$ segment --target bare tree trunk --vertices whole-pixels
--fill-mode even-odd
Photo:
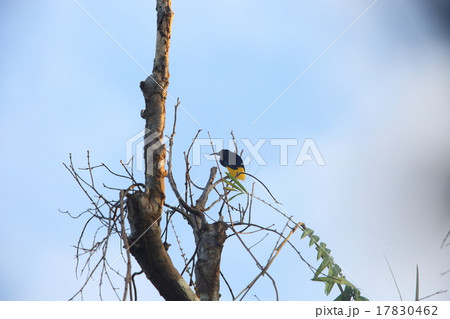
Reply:
[[[152,75],[140,84],[145,100],[145,108],[140,115],[146,120],[144,142],[144,152],[146,167],[145,178],[146,192],[138,191],[128,196],[128,218],[131,229],[129,241],[135,244],[130,245],[130,250],[148,278],[165,300],[212,300],[219,300],[221,251],[226,238],[225,232],[228,226],[223,222],[208,224],[204,216],[205,205],[216,175],[216,168],[212,169],[210,178],[202,195],[197,202],[196,207],[189,207],[181,198],[176,187],[171,171],[171,165],[169,157],[169,180],[177,197],[182,205],[186,210],[185,217],[193,228],[197,246],[197,253],[198,259],[195,265],[196,294],[192,290],[174,266],[161,239],[160,221],[165,199],[165,188],[164,179],[167,174],[165,169],[166,155],[166,149],[163,143],[165,122],[165,104],[169,82],[169,51],[172,19],[171,0],[157,0],[157,26],[156,49]],[[170,143],[173,143],[173,133]]]
[[[221,255],[226,236],[225,232],[228,227],[226,223],[220,221],[212,224],[204,224],[200,231],[198,246],[198,258],[195,269],[196,281],[196,293],[201,301],[217,301],[220,297],[220,267]]]
[[[136,192],[128,196],[128,219],[130,223],[131,231],[129,239],[132,244],[130,250],[148,278],[165,300],[199,300],[195,294],[174,266],[161,239],[160,221],[165,197],[165,188],[164,179],[167,174],[165,168],[166,150],[163,142],[165,122],[165,104],[169,82],[169,52],[171,29],[173,13],[171,9],[171,0],[157,0],[157,31],[155,55],[152,75],[140,84],[145,100],[145,108],[140,115],[146,120],[144,142],[144,152],[146,167],[145,176],[146,192]]]
[[[129,237],[130,243],[137,242],[130,247],[130,251],[141,267],[147,277],[165,300],[184,301],[191,301],[198,300],[198,298],[174,266],[161,239],[161,231],[159,223],[160,212],[155,211],[151,204],[151,195],[141,192],[136,192],[128,196],[128,219],[132,228],[132,233]]]

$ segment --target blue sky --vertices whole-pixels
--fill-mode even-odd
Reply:
[[[439,275],[449,269],[449,248],[440,249],[441,242],[450,228],[449,186],[450,164],[450,74],[448,38],[425,1],[379,1],[285,94],[256,123],[251,125],[374,1],[286,1],[281,4],[271,1],[173,1],[174,19],[170,57],[170,96],[180,99],[186,112],[179,111],[174,159],[176,179],[183,183],[182,154],[189,146],[198,129],[202,129],[201,138],[207,138],[207,131],[214,138],[228,140],[232,129],[241,148],[243,138],[254,144],[260,139],[268,139],[259,151],[267,163],[264,167],[252,160],[246,169],[265,182],[296,220],[305,222],[325,241],[350,280],[360,287],[364,295],[374,300],[399,300],[384,254],[388,259],[405,300],[414,299],[415,269],[419,264],[422,296],[450,287],[450,275]],[[81,213],[89,203],[62,164],[71,152],[77,167],[85,166],[87,149],[94,163],[105,163],[117,170],[121,169],[120,160],[126,160],[126,142],[143,128],[144,122],[138,114],[145,104],[138,85],[152,67],[155,37],[155,14],[153,1],[78,1],[126,51],[128,55],[73,1],[6,1],[1,3],[0,104],[0,137],[3,153],[0,157],[2,240],[0,271],[0,300],[68,300],[83,282],[75,278],[74,248],[83,223],[59,213],[58,209]],[[272,266],[271,273],[278,281],[281,300],[331,300],[338,294],[323,295],[323,285],[309,281],[312,275],[294,253],[285,250]],[[223,270],[239,291],[256,275],[257,269],[235,241],[231,240],[224,249]],[[321,167],[310,161],[299,167],[293,164],[306,138],[313,138],[327,165]],[[298,146],[290,146],[288,166],[279,165],[279,147],[269,145],[269,139],[298,139]],[[263,278],[249,295],[247,300],[274,300],[270,281]],[[262,206],[256,206],[255,223],[283,223],[277,214]],[[159,296],[145,279],[139,281],[141,299],[160,300]],[[213,162],[206,161],[192,170],[202,185]],[[315,261],[314,253],[304,241],[295,242],[311,263]],[[191,233],[178,221],[178,235],[189,242]],[[171,128],[174,100],[167,98],[168,126]],[[98,179],[112,185],[118,182],[106,174],[99,173]],[[86,299],[99,299],[95,284],[86,295]],[[432,300],[449,300],[447,293],[435,296]],[[114,295],[105,288],[105,298],[114,300]],[[180,264],[179,256],[174,249],[174,260]],[[254,236],[248,242],[256,242],[262,237]],[[224,300],[230,298],[223,287]]]

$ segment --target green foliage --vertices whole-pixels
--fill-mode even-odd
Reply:
[[[348,285],[350,286],[345,286],[345,288],[341,294],[334,300],[337,301],[347,301],[351,300],[360,301],[369,301],[368,299],[360,295],[360,294],[359,290],[354,287],[353,285]]]
[[[349,301],[353,300],[358,301],[369,301],[366,297],[361,296],[359,289],[354,285],[348,281],[342,273],[341,267],[337,264],[335,262],[331,255],[330,256],[331,251],[324,242],[320,242],[320,237],[314,234],[314,230],[303,226],[303,232],[300,238],[310,237],[309,245],[310,247],[314,245],[317,251],[317,259],[322,261],[316,270],[313,279],[311,280],[325,283],[325,294],[329,296],[334,286],[338,287],[341,293],[334,301]],[[328,270],[326,275],[324,274],[324,270]]]
[[[230,181],[224,178],[224,181],[228,186],[224,188],[230,191],[236,191],[239,193],[233,196],[233,198],[238,195],[245,194],[247,193],[247,191],[243,185],[233,176],[229,173],[227,171],[226,175],[232,180]]]

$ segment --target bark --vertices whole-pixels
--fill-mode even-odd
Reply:
[[[155,55],[152,74],[139,84],[144,96],[145,102],[145,110],[141,111],[141,115],[146,121],[145,127],[146,131],[144,140],[145,173],[146,185],[158,193],[152,195],[156,206],[162,206],[165,196],[164,178],[166,174],[165,168],[166,150],[163,143],[165,122],[165,104],[169,82],[169,52],[172,20],[173,14],[171,10],[171,0],[157,0],[157,31]]]
[[[174,266],[161,239],[160,221],[165,197],[165,188],[164,179],[166,175],[165,165],[166,153],[165,145],[163,144],[165,121],[165,104],[169,82],[169,54],[171,27],[173,14],[171,10],[171,0],[157,0],[157,31],[155,55],[152,75],[139,84],[145,98],[145,109],[140,113],[146,122],[146,133],[144,137],[145,177],[146,192],[136,192],[128,196],[128,218],[132,232],[129,237],[130,244],[130,250],[146,275],[165,300],[198,300],[195,294]]]
[[[169,180],[173,190],[185,212],[183,213],[189,224],[193,228],[197,249],[197,261],[195,265],[196,291],[195,294],[174,266],[161,239],[160,221],[165,199],[165,188],[164,179],[167,174],[165,169],[166,149],[163,143],[165,122],[165,104],[169,82],[169,52],[171,28],[173,14],[171,10],[171,0],[157,0],[157,31],[155,55],[152,75],[139,84],[145,98],[145,108],[140,115],[145,119],[144,154],[146,167],[145,176],[146,192],[139,191],[128,195],[127,206],[131,233],[129,237],[130,251],[137,261],[146,275],[165,300],[219,300],[221,254],[226,235],[227,224],[221,221],[211,224],[207,223],[204,215],[205,205],[209,194],[213,189],[212,185],[217,171],[216,167],[211,169],[210,177],[202,194],[193,208],[185,203],[178,191],[171,172],[171,164],[169,159]]]
[[[200,231],[197,252],[198,258],[195,269],[196,283],[196,291],[197,295],[201,301],[217,301],[220,297],[220,267],[221,255],[226,236],[225,232],[228,227],[226,223],[221,221],[211,224],[204,224]]]
[[[136,192],[128,196],[128,219],[132,227],[132,231],[129,238],[131,244],[130,251],[140,265],[146,276],[149,279],[165,300],[184,301],[189,301],[198,300],[198,298],[174,266],[161,239],[161,231],[159,225],[159,218],[160,214],[152,207],[149,195],[143,192]]]

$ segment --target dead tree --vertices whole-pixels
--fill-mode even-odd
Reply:
[[[155,55],[152,74],[140,84],[145,100],[145,108],[140,114],[145,120],[145,126],[146,130],[144,151],[145,165],[145,192],[138,191],[128,196],[128,218],[132,231],[129,240],[136,243],[129,250],[136,259],[147,277],[166,300],[195,300],[196,296],[174,266],[161,239],[160,221],[165,199],[165,184],[164,180],[167,174],[164,164],[166,160],[166,150],[163,142],[165,123],[165,106],[169,81],[169,51],[173,13],[171,7],[171,0],[158,0],[156,8],[157,12],[157,30]]]
[[[329,254],[329,250],[305,224],[296,222],[284,212],[256,196],[253,188],[250,193],[234,178],[221,172],[219,165],[211,168],[209,177],[203,187],[197,186],[190,178],[189,155],[192,145],[186,153],[185,196],[181,195],[172,172],[172,151],[176,129],[176,119],[179,99],[175,106],[175,114],[167,152],[163,141],[166,122],[166,101],[169,82],[169,51],[173,13],[171,7],[171,0],[157,0],[157,31],[155,55],[152,74],[139,84],[145,100],[145,109],[141,111],[141,116],[145,121],[144,151],[145,165],[145,183],[138,183],[123,163],[124,174],[115,173],[105,164],[92,166],[88,152],[87,167],[81,170],[88,171],[88,177],[83,177],[75,168],[71,156],[69,165],[64,164],[89,199],[92,207],[74,218],[87,214],[89,215],[76,246],[77,269],[81,267],[80,273],[87,272],[87,279],[81,288],[71,299],[78,295],[82,296],[95,271],[100,272],[100,292],[103,278],[106,277],[118,298],[124,300],[138,300],[134,277],[137,273],[132,274],[132,255],[144,273],[165,300],[193,301],[198,300],[219,300],[221,273],[220,269],[222,250],[228,237],[234,236],[251,256],[260,272],[236,296],[226,281],[233,300],[242,300],[258,280],[264,276],[272,281],[277,301],[279,297],[275,279],[267,271],[284,246],[288,244],[308,266],[314,275],[313,280],[325,282],[327,295],[335,283],[340,288],[340,299],[360,299],[359,290],[346,280]],[[181,272],[175,267],[168,253],[170,245],[163,240],[163,233],[167,234],[169,220],[176,214],[182,216],[192,230],[196,249],[191,258],[185,261],[185,267]],[[251,216],[253,200],[258,200],[283,216],[286,222],[282,231],[277,231],[273,225],[263,226],[252,223]],[[275,244],[268,251],[267,262],[262,262],[253,255],[252,248],[245,243],[244,235],[262,231],[275,235]],[[103,168],[129,185],[123,188],[104,187],[119,193],[118,200],[109,200],[95,185],[93,171]],[[302,237],[310,237],[310,246],[315,246],[318,252],[318,258],[323,260],[319,267],[315,268],[304,259],[297,248],[289,241],[298,228],[302,230]],[[121,256],[126,265],[126,274],[121,274],[108,259],[109,243],[116,234],[122,246]],[[178,202],[177,206],[167,205],[165,182],[166,177]],[[93,236],[92,246],[85,246],[84,240],[88,228],[94,221],[99,225]],[[110,277],[114,272],[125,280],[122,298],[118,295],[117,288]],[[183,274],[189,266],[194,270],[189,274],[190,282],[185,281]],[[234,205],[233,199],[240,195],[245,196],[245,202]],[[216,210],[217,219],[208,216],[206,212]],[[79,266],[81,256],[87,257],[83,266]],[[222,216],[222,207],[229,213],[226,219]],[[164,215],[166,220],[165,228],[160,227]],[[239,218],[233,218],[231,212],[238,212]],[[328,268],[328,276],[321,273]],[[193,189],[199,190],[195,196]],[[100,257],[94,261],[98,252]]]
[[[169,80],[169,54],[172,20],[171,0],[157,0],[157,30],[155,55],[152,75],[140,84],[145,100],[145,110],[140,114],[145,120],[146,132],[144,150],[145,166],[145,180],[146,192],[138,191],[128,196],[128,220],[133,231],[128,240],[135,243],[130,249],[131,254],[135,257],[147,277],[166,300],[196,300],[198,295],[199,300],[219,300],[220,260],[221,252],[225,238],[226,223],[220,222],[208,224],[203,214],[203,210],[214,179],[216,170],[212,170],[210,179],[202,195],[197,201],[196,207],[190,207],[178,196],[184,210],[183,214],[193,228],[197,245],[198,260],[195,266],[197,295],[191,290],[186,282],[174,266],[161,239],[160,222],[165,200],[165,185],[164,180],[168,173],[165,169],[166,157],[166,150],[163,142],[165,123],[165,105]],[[171,165],[169,161],[169,179],[174,190],[177,192],[171,172]]]

